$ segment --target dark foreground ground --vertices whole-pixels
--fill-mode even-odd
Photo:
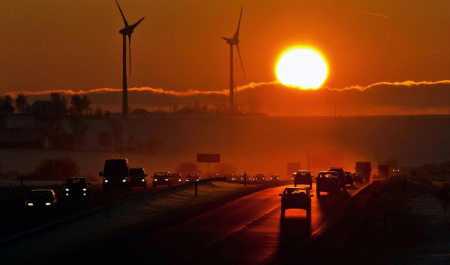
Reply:
[[[298,264],[302,263],[319,264],[450,264],[450,215],[445,213],[441,202],[437,200],[434,189],[415,182],[408,182],[404,191],[401,181],[392,180],[387,183],[380,183],[372,188],[376,191],[368,198],[369,191],[363,191],[357,200],[352,201],[343,213],[341,218],[328,229],[309,238],[308,242],[299,246],[296,251],[273,263],[278,264]]]

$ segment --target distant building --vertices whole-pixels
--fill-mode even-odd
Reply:
[[[14,114],[15,109],[9,102],[5,101],[0,101],[0,115]]]
[[[67,111],[66,107],[61,103],[52,101],[42,100],[38,100],[34,102],[30,108],[30,113],[31,115],[40,116],[53,116],[64,115],[68,112]]]

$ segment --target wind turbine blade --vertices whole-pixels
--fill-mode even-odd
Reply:
[[[118,4],[117,0],[116,1],[117,5],[119,9],[124,21],[125,27],[128,27],[128,24],[122,11],[119,4]]]
[[[242,60],[241,57],[239,47],[239,45],[236,45],[240,61],[242,70],[243,72],[245,82],[246,80],[245,73]]]
[[[129,41],[129,77],[131,77],[131,35],[128,35]]]
[[[239,35],[240,25],[241,21],[242,13],[243,6],[241,6],[241,9],[240,16],[237,29],[233,38],[233,39],[237,40]]]
[[[139,25],[145,17],[144,17],[139,20],[139,21],[129,27],[131,27],[133,30],[136,26],[137,28],[138,23]]]

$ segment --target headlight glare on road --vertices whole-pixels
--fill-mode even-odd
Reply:
[[[83,196],[86,196],[86,193],[83,193]]]
[[[69,196],[69,193],[66,193],[66,196]]]

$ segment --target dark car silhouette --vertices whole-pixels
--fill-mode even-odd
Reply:
[[[90,183],[87,183],[86,179],[83,177],[73,177],[67,179],[66,183],[62,184],[64,185],[64,193],[66,198],[71,198],[76,197],[80,198],[85,198],[89,196],[89,187]]]
[[[281,195],[280,193],[281,199],[281,215],[284,216],[286,209],[302,209],[306,210],[307,217],[311,217],[311,197],[314,197],[310,193],[310,189],[306,187],[287,187]]]
[[[29,194],[25,202],[25,207],[28,209],[34,209],[38,208],[41,209],[45,208],[49,209],[54,208],[56,207],[57,203],[56,195],[52,189],[33,189]]]
[[[200,181],[201,178],[198,173],[190,173],[192,174],[188,174],[186,177],[186,182],[193,182]]]
[[[346,179],[345,174],[343,169],[338,167],[330,167],[329,171],[334,171],[338,173],[339,180],[340,184],[340,188],[343,188],[341,189],[346,190]]]
[[[345,175],[345,183],[346,185],[349,184],[352,186],[354,185],[354,181],[353,174],[350,172],[345,171],[344,173]]]
[[[171,177],[169,172],[155,172],[153,176],[153,180],[152,187],[155,188],[159,185],[163,185],[172,186],[172,184]]]
[[[129,175],[131,179],[131,186],[134,187],[138,187],[147,188],[147,181],[146,177],[149,175],[145,173],[145,169],[143,168],[130,168],[129,171]]]
[[[270,181],[279,181],[280,179],[279,175],[277,174],[273,174],[270,179]]]
[[[312,179],[313,177],[309,171],[305,170],[300,170],[293,174],[294,180],[294,186],[296,186],[300,184],[309,185],[311,190],[312,186]]]
[[[327,192],[331,193],[335,192],[339,192],[339,191],[341,187],[341,183],[339,177],[338,172],[334,171],[321,171],[316,178],[316,193],[319,197],[320,196],[320,192]]]
[[[103,178],[103,191],[106,192],[112,189],[119,189],[127,191],[125,192],[130,192],[131,182],[129,175],[129,166],[128,159],[109,159],[105,161],[104,168],[103,172],[99,172],[99,176]]]

